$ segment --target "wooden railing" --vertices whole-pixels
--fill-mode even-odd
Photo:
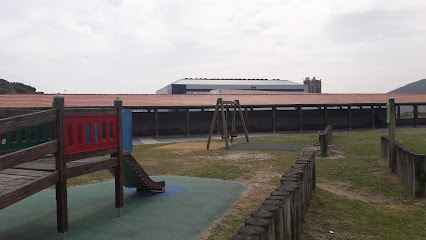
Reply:
[[[6,145],[10,139],[10,146],[14,143],[9,134],[15,132],[22,133],[23,129],[27,132],[25,138],[28,145],[35,145],[37,141],[31,141],[31,134],[30,129],[53,122],[57,120],[57,109],[52,109],[23,115],[0,119],[0,135],[5,136],[2,140],[1,146]],[[37,159],[46,155],[47,154],[56,152],[58,143],[56,139],[52,141],[46,142],[4,155],[0,156],[0,170],[2,170],[27,162]],[[22,147],[23,142],[21,137],[21,140],[16,139],[15,143]],[[40,143],[40,135],[34,132],[34,138],[39,137],[37,142]]]

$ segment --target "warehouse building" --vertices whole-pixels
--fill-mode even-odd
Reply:
[[[287,80],[275,79],[238,79],[200,78],[185,78],[174,82],[171,84],[163,88],[156,91],[157,94],[216,94],[218,90],[238,91],[238,94],[242,94],[246,91],[251,94],[255,91],[260,91],[270,93],[309,93],[309,86]]]

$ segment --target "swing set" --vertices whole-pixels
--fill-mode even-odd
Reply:
[[[208,140],[207,145],[207,151],[209,148],[213,131],[216,120],[219,127],[219,119],[217,118],[221,117],[222,127],[223,128],[222,135],[222,139],[224,139],[226,144],[226,149],[229,149],[228,142],[228,138],[231,138],[231,142],[233,142],[233,138],[237,137],[238,135],[235,125],[236,115],[237,109],[238,107],[240,118],[247,142],[249,142],[247,130],[240,105],[239,100],[231,101],[225,101],[224,102],[222,98],[218,98],[217,101],[212,121]],[[229,108],[233,109],[232,114],[231,129],[232,130],[228,131],[227,124]],[[219,113],[219,117],[218,116]]]

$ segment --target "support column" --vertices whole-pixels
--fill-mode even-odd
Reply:
[[[352,128],[352,114],[351,107],[349,104],[348,109],[348,130],[351,130]]]
[[[389,97],[390,109],[390,114],[389,133],[389,142],[390,150],[389,159],[390,157],[389,165],[393,173],[396,169],[396,160],[395,141],[395,100],[392,96],[390,99]]]
[[[56,192],[57,210],[57,231],[64,237],[65,232],[68,231],[68,219],[67,196],[67,176],[66,171],[65,148],[65,130],[64,107],[64,96],[58,95],[54,97],[53,108],[57,109],[56,134],[56,138],[58,141],[58,150],[55,155],[55,168],[58,172],[59,178],[55,188]]]
[[[397,119],[401,119],[400,112],[400,105],[398,105],[397,108]]]
[[[413,116],[414,120],[413,118],[414,122],[414,128],[416,128],[418,124],[418,106],[416,103],[414,106],[413,104],[414,110],[414,118]]]
[[[324,106],[324,127],[325,129],[328,125],[328,117],[327,106]]]
[[[299,132],[302,132],[302,126],[303,128],[302,124],[303,126],[302,122],[303,124],[302,113],[302,107],[300,106],[297,107],[298,115],[298,128]]]
[[[216,135],[219,135],[220,133],[220,129],[219,118],[219,114],[216,114]]]
[[[375,129],[375,112],[374,105],[371,105],[371,128],[374,129]]]
[[[155,119],[155,137],[158,137],[159,135],[159,126],[158,113],[158,109],[154,109]]]
[[[275,133],[276,131],[276,106],[273,106],[272,109],[272,132]]]
[[[114,107],[116,108],[118,115],[118,151],[116,155],[118,160],[118,165],[115,169],[115,196],[117,212],[117,216],[120,217],[122,213],[122,208],[124,204],[123,179],[123,131],[122,126],[123,128],[122,119],[123,111],[122,104],[122,100],[118,98],[114,101]]]
[[[186,135],[189,136],[190,134],[190,112],[188,107],[186,110]]]

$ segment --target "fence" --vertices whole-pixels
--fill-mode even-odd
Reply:
[[[313,191],[316,186],[315,161],[315,154],[312,152],[305,152],[295,163],[288,172],[283,175],[281,181],[281,185],[264,200],[258,210],[253,212],[250,218],[246,219],[245,226],[238,229],[237,234],[230,238],[231,240],[244,239],[263,239],[267,240],[276,239],[300,239],[300,226],[303,221],[306,214]]]
[[[410,148],[402,144],[395,140],[395,152],[396,160],[395,164],[396,168],[396,172],[402,179],[406,188],[412,193],[414,197],[424,197],[426,185],[425,186],[426,178],[426,156],[417,152]],[[390,145],[388,136],[381,136],[381,157],[385,159],[389,159],[390,149]]]
[[[331,140],[332,136],[332,125],[328,125],[325,129],[324,131],[319,132],[319,140],[321,152],[322,157],[327,155],[328,145]]]

